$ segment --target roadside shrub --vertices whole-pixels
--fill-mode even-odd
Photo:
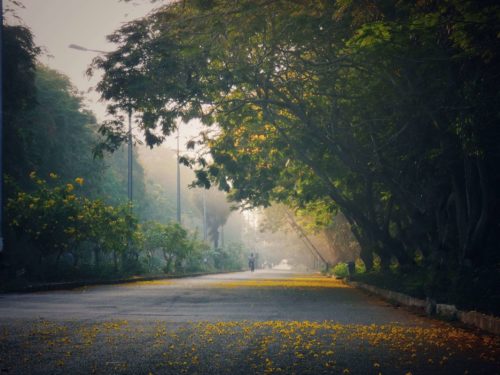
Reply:
[[[358,274],[362,274],[366,272],[366,268],[364,262],[360,259],[362,258],[357,258],[355,262],[355,273]]]
[[[348,277],[349,273],[348,271],[348,267],[346,263],[338,263],[338,264],[334,266],[331,270],[331,272],[335,277],[340,278],[344,278]]]
[[[70,182],[62,183],[54,172],[50,174],[50,181],[44,181],[33,172],[29,175],[34,185],[31,191],[19,191],[12,197],[7,200],[6,215],[9,229],[15,235],[16,241],[26,243],[33,257],[24,257],[20,259],[17,253],[12,253],[11,263],[18,269],[27,269],[27,278],[59,280],[78,275],[79,265],[93,256],[96,268],[100,267],[100,260],[111,254],[115,273],[120,271],[134,272],[139,269],[137,251],[132,251],[135,242],[134,235],[138,223],[128,205],[116,206],[107,205],[102,200],[92,200],[81,195],[80,188],[84,182],[83,178],[76,178]]]

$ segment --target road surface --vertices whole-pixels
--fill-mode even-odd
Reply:
[[[491,374],[500,373],[500,344],[498,338],[423,317],[398,308],[335,280],[316,275],[294,274],[287,271],[257,271],[206,276],[202,277],[81,288],[74,290],[0,295],[0,374],[7,374],[261,374]]]

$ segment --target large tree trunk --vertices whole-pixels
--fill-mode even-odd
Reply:
[[[166,251],[163,250],[163,256],[166,263],[165,269],[166,273],[172,272],[171,271],[171,267],[173,259],[173,256]]]
[[[95,246],[94,249],[94,264],[97,269],[100,265],[100,248],[99,246]]]
[[[60,249],[62,250],[59,250],[56,256],[56,269],[59,268],[60,263],[60,259],[64,251],[64,250]]]
[[[480,199],[477,200],[477,215],[474,221],[470,223],[467,239],[468,238],[465,257],[471,259],[477,260],[481,258],[483,248],[490,215],[489,204],[489,184],[487,172],[485,166],[484,160],[477,158],[475,163],[478,174],[478,179],[477,181],[479,185]]]
[[[456,175],[453,179],[453,185],[457,231],[459,244],[458,261],[460,265],[467,261],[480,258],[481,254],[481,248],[484,242],[487,226],[489,219],[489,190],[487,173],[483,160],[477,157],[473,159],[469,157],[465,157],[464,164],[464,173],[462,183]]]
[[[364,264],[367,271],[371,271],[373,268],[373,262],[374,258],[373,253],[373,248],[369,244],[365,237],[361,233],[360,229],[355,226],[354,222],[352,222],[348,219],[351,224],[351,230],[354,236],[358,242],[360,246],[360,257]]]
[[[218,249],[219,247],[219,233],[218,228],[215,232],[214,230],[214,236],[213,241],[214,245],[214,249]]]
[[[367,271],[369,271],[373,270],[373,263],[374,261],[373,252],[370,248],[363,246],[361,246],[360,257],[364,264]]]
[[[117,272],[118,270],[118,255],[116,251],[113,251],[113,257],[114,267],[114,271]]]

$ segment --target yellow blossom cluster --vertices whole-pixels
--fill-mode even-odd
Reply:
[[[226,281],[212,284],[213,287],[226,288],[260,288],[264,287],[279,288],[345,288],[348,286],[340,280],[330,278],[310,276],[311,277],[298,277],[279,279],[252,279],[248,280]]]
[[[41,321],[32,325],[28,332],[18,336],[9,326],[0,327],[5,337],[20,337],[27,341],[22,345],[26,348],[36,348],[36,354],[23,359],[34,366],[39,361],[50,361],[54,367],[65,369],[73,360],[80,364],[81,359],[97,350],[102,351],[99,356],[103,361],[117,366],[109,371],[129,373],[129,359],[125,354],[119,362],[115,358],[119,355],[121,348],[147,344],[148,358],[134,358],[135,364],[140,363],[148,369],[146,373],[207,374],[218,373],[222,374],[239,373],[268,374],[382,374],[386,373],[405,374],[430,373],[493,373],[500,368],[500,339],[455,327],[443,322],[411,326],[396,324],[377,325],[343,324],[333,321],[291,321],[281,320],[259,321],[212,321],[185,323],[172,323],[158,322],[150,324],[120,320],[113,320],[90,324],[82,323],[56,323]]]

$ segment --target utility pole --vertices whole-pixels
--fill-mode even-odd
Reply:
[[[132,167],[133,155],[132,132],[132,123],[131,119],[132,115],[132,110],[129,106],[128,113],[128,190],[128,205],[129,213],[132,214],[133,210],[133,172]],[[131,251],[132,245],[132,240],[130,234],[127,241],[128,247],[128,251]]]
[[[205,242],[208,240],[208,235],[207,216],[206,197],[206,190],[204,187],[202,192],[203,206],[203,238]]]
[[[254,254],[256,254],[257,248],[257,232],[258,222],[256,214],[254,217],[254,228],[253,226],[254,232]]]
[[[316,259],[321,260],[324,264],[326,269],[328,269],[328,263],[324,257],[322,256],[320,252],[316,247],[311,241],[300,225],[296,222],[293,216],[285,209],[284,211],[287,216],[290,225],[296,232],[302,240],[306,246],[312,253],[316,255]]]
[[[180,123],[177,128],[177,221],[180,225],[181,223],[181,207],[180,186],[180,166],[179,162],[180,158],[179,151],[179,144],[180,132],[179,127],[180,129]]]
[[[132,110],[130,107],[128,110],[128,198],[130,209],[132,208],[133,196],[133,188],[132,165],[133,156],[132,133],[132,123],[131,125]]]

